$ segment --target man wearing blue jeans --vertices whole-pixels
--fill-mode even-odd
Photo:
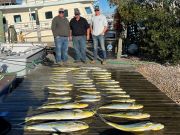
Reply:
[[[73,43],[73,44],[75,51],[76,55],[75,60],[75,62],[78,62],[83,61],[81,62],[86,63],[86,39],[89,40],[89,33],[90,35],[89,25],[86,19],[80,16],[80,13],[78,9],[75,9],[74,12],[75,17],[71,19],[70,24],[71,32]]]
[[[53,34],[55,42],[55,46],[56,46],[55,50],[56,56],[56,63],[60,65],[61,66],[67,62],[68,58],[68,38],[70,34],[70,30],[69,23],[68,19],[65,17],[64,16],[64,10],[65,9],[61,8],[59,10],[59,15],[53,18],[52,23],[51,29],[52,29]]]
[[[91,30],[93,41],[94,47],[93,45],[94,51],[94,60],[90,63],[95,63],[96,59],[97,61],[98,45],[98,41],[99,41],[101,49],[102,49],[103,53],[103,59],[102,64],[106,64],[106,57],[105,42],[104,35],[107,30],[108,24],[106,17],[100,13],[100,11],[99,6],[95,6],[95,16],[92,17],[90,28]]]

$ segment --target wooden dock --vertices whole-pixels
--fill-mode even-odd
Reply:
[[[112,78],[120,82],[120,86],[133,98],[137,100],[137,102],[145,106],[141,111],[151,114],[150,121],[161,123],[165,125],[165,127],[163,130],[156,132],[148,132],[138,134],[140,135],[180,135],[180,107],[169,98],[152,84],[145,79],[142,75],[134,71],[133,68],[125,68],[121,67],[114,69],[109,69],[110,72],[112,72]],[[44,66],[40,66],[37,70],[30,74],[24,80],[22,84],[11,93],[7,97],[0,105],[0,112],[8,112],[8,114],[5,118],[12,124],[12,131],[7,135],[50,135],[50,133],[38,132],[33,132],[22,130],[24,129],[16,124],[23,122],[26,116],[38,113],[40,112],[35,109],[40,106],[47,101],[48,96],[47,91],[43,89],[45,84],[47,84],[50,82],[49,78],[51,71],[52,67]],[[90,128],[87,130],[69,134],[72,135],[133,135],[133,133],[123,132],[115,129],[107,125],[103,122],[97,116],[93,116],[95,117],[82,120],[89,124]],[[99,105],[104,104],[102,101]],[[68,134],[60,134],[63,135],[70,135]]]

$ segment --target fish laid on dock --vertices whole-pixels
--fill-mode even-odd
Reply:
[[[69,96],[62,96],[64,97],[60,96],[62,97],[48,97],[48,100],[57,100],[62,101],[69,100],[73,99]]]
[[[82,103],[67,103],[65,104],[55,104],[45,105],[38,108],[40,109],[79,109],[88,107],[88,104]]]
[[[73,89],[71,88],[58,87],[46,87],[50,90],[54,90],[61,91],[67,91],[65,90],[70,91]]]
[[[74,85],[72,84],[48,84],[50,85],[45,85],[45,87],[72,87]]]
[[[107,94],[126,94],[126,92],[125,91],[121,91],[117,90],[118,91],[106,91]]]
[[[132,124],[125,125],[121,125],[114,123],[106,121],[107,124],[113,127],[122,131],[133,132],[138,132],[149,131],[153,130],[151,131],[156,131],[160,130],[164,128],[164,125],[158,123],[146,122],[140,122]]]
[[[108,91],[122,91],[124,89],[120,88],[104,88],[101,90]]]
[[[57,111],[44,113],[36,115],[31,117],[27,117],[25,121],[38,120],[75,120],[87,118],[92,117],[94,114],[94,112],[90,111],[74,110],[63,110],[61,111]]]
[[[107,96],[105,97],[112,98],[130,98],[130,95],[124,94],[120,94],[122,95],[113,95]]]
[[[102,82],[98,82],[95,84],[104,85],[117,84],[119,84],[119,82],[107,81],[100,81]]]
[[[116,110],[120,109],[124,110],[128,110],[131,109],[129,110],[133,109],[131,110],[142,109],[143,107],[143,105],[137,104],[122,103],[115,103],[106,105],[100,107],[99,109],[114,109]]]
[[[126,103],[133,103],[137,100],[133,99],[127,98],[129,99],[126,98],[124,99],[112,100],[109,102],[113,102]]]
[[[47,92],[50,94],[61,95],[65,95],[69,94],[69,91],[61,91],[59,92]]]
[[[78,100],[78,102],[82,102],[83,104],[83,102],[87,103],[96,102],[101,100],[101,98],[83,98],[85,99]]]
[[[41,131],[54,132],[60,132],[58,133],[65,132],[70,132],[82,130],[90,128],[89,127],[85,122],[77,121],[59,121],[57,122],[51,122],[36,124],[27,126],[26,125],[24,129],[29,130]]]
[[[116,112],[116,113],[102,114],[101,115],[101,116],[106,117],[111,117],[120,118],[131,119],[138,120],[142,119],[146,119],[150,117],[150,114],[138,112],[129,112],[125,113],[121,112]]]

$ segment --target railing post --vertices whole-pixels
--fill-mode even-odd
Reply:
[[[36,7],[35,11],[36,21],[37,32],[38,42],[41,42],[41,34],[40,23],[38,15],[38,9]]]

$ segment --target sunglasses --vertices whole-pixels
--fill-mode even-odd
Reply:
[[[59,11],[60,14],[63,14],[65,12],[63,11]]]
[[[98,11],[100,10],[95,10],[95,12]]]

